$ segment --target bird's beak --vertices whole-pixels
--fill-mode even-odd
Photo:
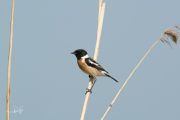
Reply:
[[[71,54],[76,54],[73,52],[71,52]]]

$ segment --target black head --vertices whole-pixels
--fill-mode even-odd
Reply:
[[[88,54],[87,53],[85,50],[81,49],[78,49],[76,50],[70,54],[74,54],[77,58],[78,60],[82,59],[80,58],[84,56]]]

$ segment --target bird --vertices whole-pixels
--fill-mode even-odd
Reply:
[[[109,74],[103,67],[90,57],[89,56],[87,52],[83,49],[78,49],[73,52],[70,53],[73,54],[76,56],[78,65],[81,70],[85,73],[89,75],[89,79],[91,77],[93,77],[94,81],[92,86],[91,89],[87,89],[86,93],[85,94],[88,92],[92,93],[92,91],[91,91],[97,79],[96,78],[96,77],[101,76],[109,77],[115,81],[118,82],[115,78],[111,77]]]

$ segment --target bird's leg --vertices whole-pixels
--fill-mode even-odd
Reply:
[[[93,87],[97,79],[94,77],[94,81],[92,86],[90,90],[92,90]]]
[[[92,89],[97,79],[95,78],[97,77],[93,77],[94,79],[93,85],[92,85],[91,89],[87,89],[86,93],[85,93],[86,95],[88,91],[89,92],[92,93]],[[91,75],[91,77],[92,77],[92,76]]]

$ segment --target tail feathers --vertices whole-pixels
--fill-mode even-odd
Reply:
[[[108,74],[104,74],[108,77],[109,77],[115,81],[118,82],[117,80],[112,77]]]

